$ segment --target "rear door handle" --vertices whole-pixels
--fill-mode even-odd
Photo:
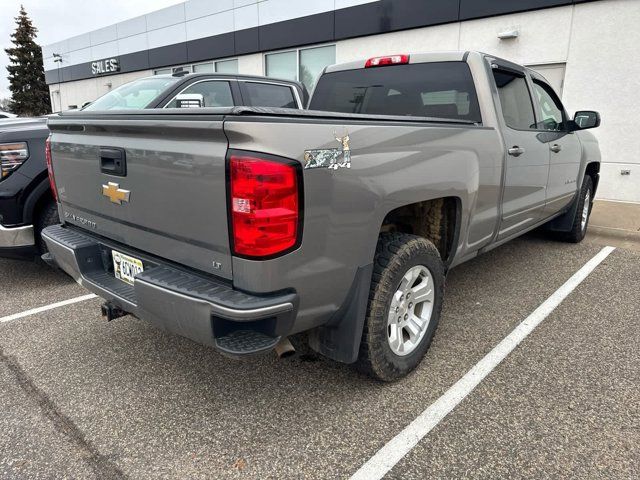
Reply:
[[[560,152],[562,148],[561,145],[557,144],[555,144],[551,146],[550,149],[552,152],[556,153]]]
[[[521,155],[525,152],[525,149],[517,146],[513,146],[513,147],[508,149],[508,154],[512,156],[517,157]]]

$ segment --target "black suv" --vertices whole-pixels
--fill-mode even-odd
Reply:
[[[31,258],[46,254],[46,247],[40,236],[41,229],[59,222],[57,208],[51,193],[45,156],[45,142],[49,134],[45,118],[0,120],[0,256]],[[181,72],[173,75],[160,75],[142,78],[118,87],[86,106],[83,110],[102,110],[250,106],[278,107],[303,109],[308,99],[307,91],[299,82],[244,75],[202,74],[185,74]]]

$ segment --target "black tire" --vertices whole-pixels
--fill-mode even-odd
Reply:
[[[356,365],[358,369],[381,381],[392,381],[402,378],[416,368],[428,350],[438,324],[441,313],[445,279],[443,263],[436,247],[429,241],[424,238],[408,234],[393,233],[381,235],[378,241],[374,262],[374,268],[368,306],[358,360]],[[393,352],[388,342],[388,317],[393,295],[397,292],[404,275],[414,266],[425,266],[433,278],[434,290],[433,307],[430,320],[423,337],[409,354],[401,356]]]
[[[588,227],[589,216],[590,216],[593,199],[593,183],[590,176],[586,175],[582,183],[582,186],[579,195],[578,205],[576,211],[573,221],[572,229],[561,237],[566,241],[572,243],[580,243],[585,237]],[[582,219],[588,194],[588,209],[586,222],[583,227]]]
[[[35,225],[35,232],[36,243],[39,253],[43,254],[48,252],[46,244],[42,238],[41,233],[43,229],[49,226],[58,224],[60,223],[57,205],[53,200],[48,200],[43,206],[37,214]]]

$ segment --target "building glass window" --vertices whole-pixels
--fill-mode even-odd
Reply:
[[[217,73],[230,74],[238,74],[238,59],[233,59],[229,60],[219,61],[215,62],[215,70]]]
[[[299,50],[299,79],[310,92],[313,89],[323,69],[327,66],[336,63],[336,58],[335,45]]]
[[[206,63],[193,65],[193,72],[196,73],[209,73],[214,71],[214,67],[212,62],[208,62],[210,63]]]
[[[265,63],[266,75],[269,77],[291,80],[297,80],[297,51],[287,51],[289,52],[284,52],[269,54],[265,54]]]
[[[224,60],[212,62],[208,62],[197,64],[158,69],[154,70],[154,75],[172,74],[181,71],[186,71],[190,73],[211,73],[238,74],[238,59],[231,59],[229,60]]]
[[[330,45],[275,53],[265,54],[265,70],[266,76],[276,78],[299,81],[305,85],[308,90],[312,90],[322,71],[326,66],[334,64],[336,59],[335,45]]]
[[[192,72],[192,66],[190,65],[182,65],[184,66],[173,67],[172,69],[172,73],[178,73],[176,72],[186,71],[190,73]]]

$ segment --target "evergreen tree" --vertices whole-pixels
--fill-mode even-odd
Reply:
[[[51,112],[49,91],[45,81],[42,52],[41,48],[35,41],[37,30],[32,23],[22,5],[18,17],[15,18],[17,26],[16,30],[11,36],[14,47],[5,50],[9,57],[10,64],[6,67],[9,73],[10,90],[12,94],[12,100],[10,104],[12,112],[21,116],[38,116]]]

